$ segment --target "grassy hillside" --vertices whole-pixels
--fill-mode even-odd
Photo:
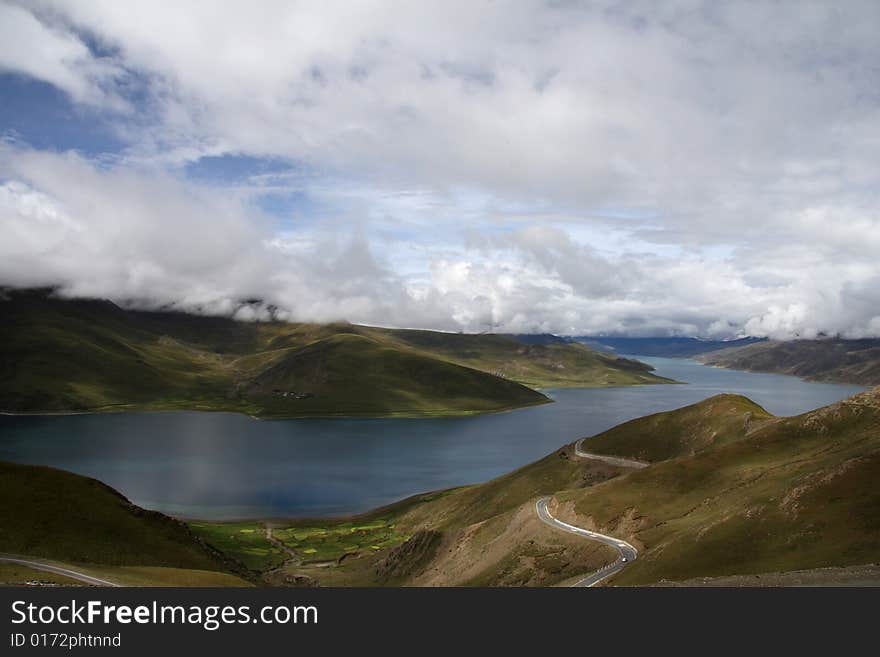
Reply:
[[[545,396],[523,385],[618,385],[665,382],[641,363],[601,355],[576,345],[527,346],[507,337],[383,329],[340,324],[249,323],[176,313],[126,311],[107,301],[58,299],[43,291],[8,291],[0,297],[0,410],[16,412],[58,412],[88,410],[120,410],[132,408],[230,410],[265,416],[462,414],[501,410],[549,401]]]
[[[820,339],[816,340],[771,341],[716,351],[700,356],[699,361],[710,365],[742,370],[788,374],[812,380],[871,385],[880,385],[880,339],[847,340],[837,339]]]
[[[537,387],[594,387],[671,382],[652,374],[653,368],[645,363],[602,353],[577,343],[525,344],[512,336],[455,334],[424,331],[382,329],[381,333],[402,345],[425,351],[454,363],[488,372],[500,377]]]
[[[546,401],[544,396],[520,384],[495,377],[480,371],[426,356],[414,351],[396,348],[373,338],[354,334],[338,334],[288,351],[255,376],[245,392],[248,399],[257,402],[266,414],[283,414],[290,404],[289,398],[281,396],[280,391],[307,391],[311,396],[297,400],[297,409],[305,414],[326,415],[337,413],[372,414],[390,414],[403,411],[439,414],[454,409],[476,412],[529,405]]]
[[[722,394],[689,406],[669,412],[658,413],[624,423],[584,441],[584,449],[592,453],[620,456],[643,461],[654,462],[693,454],[699,451],[737,440],[759,423],[773,417],[768,412],[747,398],[739,395]]]
[[[275,535],[300,557],[269,573],[268,580],[281,584],[318,582],[329,585],[539,585],[565,583],[614,559],[608,548],[546,527],[537,520],[533,504],[540,495],[555,495],[555,514],[571,523],[623,538],[640,548],[640,558],[614,579],[615,584],[646,584],[662,581],[861,565],[880,561],[880,493],[874,484],[880,474],[880,389],[794,418],[776,418],[740,395],[720,395],[682,409],[637,419],[586,440],[585,447],[593,451],[654,461],[648,468],[630,471],[576,456],[571,444],[536,462],[490,482],[415,497],[355,518],[275,522]]]
[[[270,521],[275,535],[299,557],[282,568],[268,567],[265,577],[270,583],[374,586],[397,585],[545,585],[577,576],[585,569],[597,568],[616,558],[609,548],[552,530],[536,519],[534,498],[560,490],[588,486],[619,475],[623,470],[602,463],[574,458],[572,446],[566,446],[541,460],[486,483],[416,496],[357,517]],[[198,523],[192,526],[209,543],[241,559],[248,549],[243,540],[229,546],[230,523]],[[232,531],[258,535],[265,530],[265,523],[236,523]]]
[[[218,572],[227,580],[236,579],[229,574],[235,565],[205,545],[182,523],[157,512],[148,511],[134,505],[114,490],[96,480],[52,468],[0,462],[0,552],[59,561],[105,567],[146,567]],[[174,579],[166,574],[166,581]]]
[[[556,496],[570,518],[589,523],[641,545],[645,554],[619,577],[618,583],[646,583],[660,580],[767,572],[872,563],[880,559],[880,493],[874,484],[880,474],[880,391],[876,390],[797,417],[772,419],[742,431],[740,437],[685,457],[668,460],[588,490],[562,492]]]

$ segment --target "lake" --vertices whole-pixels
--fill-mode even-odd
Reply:
[[[689,360],[640,357],[656,367],[657,373],[688,384],[592,389],[562,389],[546,391],[556,403],[496,414],[459,418],[417,419],[329,419],[255,420],[239,414],[198,412],[146,412],[65,416],[0,416],[0,460],[49,465],[101,479],[140,505],[182,517],[218,519],[332,515],[367,510],[419,492],[484,481],[539,458],[576,438],[592,435],[624,421],[650,413],[680,407],[724,391],[746,395],[777,415],[795,415],[839,400],[863,390],[860,386],[811,383],[789,376],[732,371],[708,367]]]

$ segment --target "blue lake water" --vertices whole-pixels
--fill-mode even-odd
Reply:
[[[0,460],[49,465],[99,478],[142,506],[180,516],[218,519],[326,515],[363,511],[420,492],[486,480],[528,463],[579,437],[588,436],[635,417],[683,406],[722,392],[742,393],[777,415],[795,415],[839,400],[864,389],[858,386],[806,382],[793,377],[709,368],[688,359],[640,358],[656,367],[658,373],[688,384],[593,389],[563,389],[547,391],[556,403],[497,414],[460,418],[424,419],[310,419],[259,421],[239,414],[191,412],[125,413],[89,415],[0,417]]]

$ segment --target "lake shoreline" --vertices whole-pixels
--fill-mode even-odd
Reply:
[[[251,417],[237,412],[114,409],[103,412],[0,416],[0,460],[51,466],[102,480],[139,505],[177,517],[211,522],[259,519],[321,518],[359,515],[415,495],[484,482],[528,464],[581,437],[590,436],[634,418],[685,406],[722,392],[745,395],[777,416],[800,414],[862,391],[864,387],[806,382],[792,376],[743,372],[709,367],[688,359],[646,359],[663,376],[687,383],[683,385],[650,384],[599,388],[543,388],[554,402],[470,416],[389,417],[323,417],[253,422]]]
[[[595,385],[589,384],[569,386],[539,387],[531,388],[548,398],[528,403],[488,410],[417,412],[409,411],[369,414],[330,413],[309,415],[257,415],[232,408],[215,408],[193,407],[165,408],[132,405],[105,407],[83,410],[57,411],[0,411],[0,416],[17,417],[38,417],[100,415],[124,413],[168,413],[185,412],[226,413],[238,415],[261,421],[276,421],[325,419],[393,419],[462,418],[510,412],[552,403],[555,401],[546,395],[547,390],[593,390],[648,387],[663,385],[687,385],[687,382],[669,379],[663,381],[615,385]]]

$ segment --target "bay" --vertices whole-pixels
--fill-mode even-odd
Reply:
[[[592,389],[545,390],[556,403],[503,413],[460,418],[326,419],[256,420],[239,414],[199,412],[144,412],[59,416],[0,416],[0,460],[54,466],[96,478],[115,488],[141,506],[188,518],[219,519],[336,515],[367,510],[421,492],[484,481],[535,460],[580,437],[593,435],[621,422],[647,414],[680,407],[722,392],[744,394],[777,415],[793,415],[832,403],[865,389],[859,386],[807,382],[794,377],[710,368],[689,360],[640,357],[655,366],[658,373],[686,384]]]

